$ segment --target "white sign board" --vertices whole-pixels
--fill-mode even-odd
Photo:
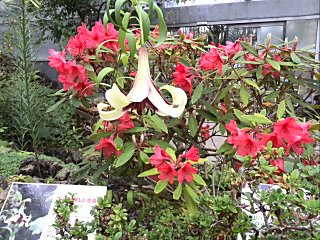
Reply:
[[[75,194],[74,203],[78,207],[77,212],[70,216],[71,225],[77,220],[85,222],[92,220],[92,216],[90,214],[91,209],[97,204],[97,199],[106,195],[107,187],[97,186],[69,185],[47,184],[13,183],[9,191],[8,195],[1,211],[0,220],[0,239],[14,239],[18,240],[22,239],[35,240],[55,240],[57,236],[55,230],[52,226],[55,219],[55,215],[53,210],[55,205],[55,201],[69,195],[69,193]],[[88,239],[94,239],[94,235],[90,235]]]

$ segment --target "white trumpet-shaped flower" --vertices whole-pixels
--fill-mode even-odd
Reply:
[[[182,89],[167,85],[160,88],[160,90],[166,90],[171,94],[172,100],[172,104],[168,103],[162,96],[159,90],[155,85],[151,77],[149,69],[148,54],[145,48],[141,47],[139,51],[138,67],[138,71],[134,81],[133,87],[127,95],[122,93],[116,84],[113,84],[112,88],[106,91],[105,96],[109,104],[99,103],[97,107],[99,112],[100,118],[107,121],[115,120],[121,117],[127,110],[136,110],[141,115],[144,108],[147,106],[153,110],[159,115],[164,116],[179,117],[184,111],[187,100],[187,95]],[[105,109],[111,106],[113,110],[106,111]]]

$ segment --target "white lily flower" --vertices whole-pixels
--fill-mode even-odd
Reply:
[[[145,48],[141,47],[139,51],[138,70],[133,86],[127,96],[121,92],[117,85],[113,84],[112,88],[106,91],[105,96],[109,104],[99,103],[97,107],[99,112],[100,118],[107,121],[112,121],[119,118],[127,111],[131,109],[136,111],[141,115],[144,108],[148,105],[153,110],[160,115],[163,116],[179,117],[184,111],[187,100],[187,95],[182,89],[167,85],[160,88],[160,90],[166,90],[172,95],[172,104],[169,104],[163,97],[151,78],[149,67],[148,56],[147,50]],[[110,105],[114,110],[106,111],[103,109],[110,108]]]

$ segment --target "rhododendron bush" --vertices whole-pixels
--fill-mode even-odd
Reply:
[[[88,29],[84,24],[78,27],[78,35],[71,37],[64,51],[50,50],[49,65],[57,69],[63,89],[58,92],[63,98],[49,110],[68,100],[76,107],[96,111],[99,115],[89,138],[94,143],[85,153],[85,159],[79,172],[79,179],[85,178],[98,184],[107,179],[112,175],[121,176],[125,179],[135,179],[139,186],[150,185],[156,194],[172,194],[173,199],[181,201],[192,215],[204,210],[200,203],[205,193],[215,197],[221,192],[230,194],[235,202],[239,201],[238,194],[246,183],[254,189],[261,183],[272,183],[293,191],[301,192],[302,186],[314,196],[319,193],[319,178],[314,178],[318,172],[319,154],[315,146],[319,139],[318,108],[308,102],[317,91],[320,79],[319,66],[313,53],[306,48],[299,49],[299,38],[276,45],[271,44],[272,36],[268,36],[264,44],[254,46],[245,38],[224,45],[207,43],[207,35],[196,36],[192,33],[168,33],[160,10],[155,3],[140,1],[131,4],[132,13],[121,10],[124,1],[120,1],[114,10],[107,10],[103,20],[98,21],[92,29]],[[315,219],[310,216],[305,219],[299,215],[274,223],[285,231],[295,218],[301,222],[290,230],[315,229]],[[297,171],[309,171],[310,184],[296,186],[294,180],[298,179]],[[231,171],[234,178],[231,185],[222,187],[223,174]],[[150,17],[155,12],[158,18],[158,25],[150,25]],[[269,233],[273,231],[266,222],[265,232]],[[141,6],[146,4],[150,6],[147,13]],[[317,197],[311,197],[310,201],[319,201]],[[223,144],[218,144],[217,139],[223,139]],[[280,216],[269,214],[275,219]],[[307,205],[312,203],[302,199]],[[319,214],[319,207],[315,215]]]

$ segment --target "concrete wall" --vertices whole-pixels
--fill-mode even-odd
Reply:
[[[302,18],[305,19],[316,18],[320,18],[320,0],[266,0],[264,1],[251,1],[231,3],[191,6],[167,8],[163,10],[166,21],[169,27],[188,26],[222,24],[248,23],[259,22],[264,22],[277,21],[290,20]]]

